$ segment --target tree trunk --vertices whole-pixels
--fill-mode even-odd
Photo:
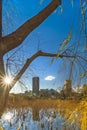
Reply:
[[[2,0],[0,0],[0,39],[2,36]]]
[[[0,118],[3,113],[7,105],[8,102],[9,92],[8,86],[7,88],[4,84],[3,86],[4,87],[0,89]]]
[[[5,86],[4,82],[4,78],[5,74],[4,67],[3,55],[1,53],[0,55],[0,118],[1,116],[1,115],[3,112],[6,106],[9,94],[9,91],[7,86]]]

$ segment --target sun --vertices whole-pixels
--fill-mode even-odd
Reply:
[[[4,79],[4,83],[8,85],[10,85],[12,82],[12,78],[10,76],[6,76]]]

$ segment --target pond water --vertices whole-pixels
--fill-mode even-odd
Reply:
[[[3,114],[1,119],[0,122],[0,127],[1,125],[3,129],[6,130],[69,130],[67,126],[64,126],[64,119],[63,121],[62,117],[58,116],[58,115],[55,109],[48,109],[46,110],[42,109],[38,112],[38,116],[39,116],[38,120],[34,120],[33,117],[33,113],[31,108],[22,108],[18,109],[12,109],[7,111]],[[75,130],[78,130],[80,129],[76,128]],[[70,130],[74,130],[74,129],[71,128]]]

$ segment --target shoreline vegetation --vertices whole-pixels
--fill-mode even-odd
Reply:
[[[65,121],[65,124],[69,125],[73,125],[71,124],[76,123],[76,125],[80,126],[81,130],[86,130],[87,128],[87,98],[86,98],[79,100],[74,100],[76,99],[72,100],[66,99],[65,100],[59,99],[43,98],[31,98],[29,99],[24,96],[25,95],[15,95],[14,96],[10,95],[9,97],[9,101],[7,105],[7,109],[13,109],[13,108],[17,109],[21,107],[28,107],[32,108],[33,112],[33,119],[35,120],[39,120],[38,112],[42,109],[48,109],[53,108],[57,111],[59,116],[63,117]]]

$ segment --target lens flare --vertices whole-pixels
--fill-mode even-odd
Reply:
[[[10,121],[13,117],[13,113],[9,112],[8,113],[4,113],[2,117],[2,120],[6,121]]]
[[[12,82],[12,78],[10,76],[6,76],[4,79],[5,84],[10,85]]]
[[[11,84],[11,77],[7,77],[7,75],[4,80],[6,84]]]

